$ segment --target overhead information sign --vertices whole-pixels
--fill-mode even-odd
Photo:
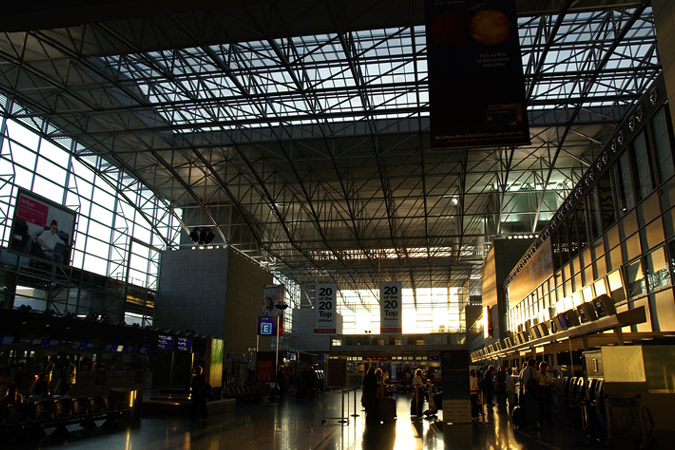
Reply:
[[[337,288],[336,284],[315,284],[314,308],[315,314],[315,321],[314,334],[336,334],[336,298]]]
[[[472,0],[426,0],[425,5],[428,62],[431,139],[431,149],[478,147],[515,144],[524,144],[530,142],[525,99],[524,81],[514,0],[486,0],[479,2]]]
[[[380,334],[402,334],[402,283],[400,282],[380,282],[380,301],[381,319]]]

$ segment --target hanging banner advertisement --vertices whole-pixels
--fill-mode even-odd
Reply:
[[[381,319],[380,334],[402,334],[402,282],[380,282],[380,303]]]
[[[530,143],[527,116],[523,73],[514,0],[456,0],[450,1],[426,0],[425,7],[428,60],[431,142],[431,149],[479,147]]]
[[[278,326],[278,330],[279,336],[283,336],[284,310],[286,306],[284,297],[285,295],[285,289],[284,285],[265,285],[263,295],[263,308],[262,317],[279,317]]]
[[[315,321],[314,334],[336,334],[336,324],[337,312],[336,308],[337,284],[315,284],[314,308],[315,314]]]

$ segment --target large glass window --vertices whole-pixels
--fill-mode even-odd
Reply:
[[[589,192],[586,200],[586,204],[588,208],[588,221],[590,227],[591,239],[598,237],[602,232],[602,216],[600,212],[600,208],[598,196],[597,188],[595,185]]]
[[[611,172],[608,170],[599,177],[597,187],[598,197],[601,211],[603,232],[605,231],[616,221],[615,208],[615,204],[613,194],[611,179]]]
[[[460,317],[466,303],[461,288],[417,288],[415,296],[412,289],[403,289],[402,296],[402,326],[404,334],[424,334],[436,332],[463,332],[466,326]],[[378,334],[380,326],[380,308],[379,301],[371,290],[341,290],[337,293],[341,301],[338,305],[338,312],[342,318],[342,334]]]
[[[634,298],[640,296],[646,292],[645,288],[644,277],[641,261],[639,260],[631,263],[626,266],[627,286],[628,294],[629,298]]]
[[[654,139],[654,143],[660,182],[664,182],[672,175],[674,170],[673,161],[671,139],[669,129],[670,120],[667,116],[666,108],[662,107],[653,117],[651,121]]]
[[[171,245],[178,245],[180,227],[176,219],[161,200],[153,196],[147,189],[124,172],[102,170],[110,165],[102,159],[94,156],[79,159],[69,151],[76,146],[68,139],[52,142],[17,122],[0,118],[6,125],[2,141],[3,148],[0,164],[6,170],[0,171],[0,180],[6,188],[4,194],[0,199],[0,209],[11,212],[0,226],[3,246],[7,246],[14,202],[19,187],[27,189],[78,212],[71,261],[73,267],[106,277],[124,280],[131,284],[151,289],[156,289],[160,256],[159,251],[130,252],[132,237],[145,246],[164,247],[163,242],[151,231],[154,224],[158,230],[167,230],[166,240]],[[150,224],[135,211],[140,207],[154,223]],[[124,179],[124,196],[115,188]],[[135,199],[133,204],[128,202],[126,198]],[[140,195],[147,192],[151,195]],[[178,216],[182,213],[175,211]]]
[[[644,130],[636,136],[632,143],[632,147],[630,153],[631,161],[634,166],[635,179],[634,177],[635,185],[637,190],[636,195],[638,201],[647,197],[653,191],[653,178],[649,158],[649,148],[647,144],[646,134]]]
[[[615,180],[617,186],[617,190],[619,198],[619,206],[622,214],[632,209],[635,205],[631,172],[630,168],[628,152],[624,152],[618,159],[618,163],[614,165],[615,175],[616,173]]]
[[[645,269],[647,284],[647,290],[651,293],[663,287],[670,285],[670,277],[665,255],[664,246],[646,255],[645,260],[646,265]]]

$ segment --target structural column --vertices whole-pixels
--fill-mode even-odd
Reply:
[[[652,7],[656,25],[658,43],[663,69],[665,83],[669,100],[669,104],[674,130],[675,128],[675,91],[675,3],[671,0],[652,0]]]

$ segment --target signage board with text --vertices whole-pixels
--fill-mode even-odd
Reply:
[[[315,284],[315,291],[314,303],[315,319],[314,334],[336,334],[336,321],[337,311],[336,307],[337,289],[336,284]]]
[[[380,334],[402,334],[402,282],[380,282],[380,307],[381,317]]]

